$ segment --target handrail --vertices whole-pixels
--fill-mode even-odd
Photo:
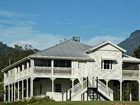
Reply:
[[[94,79],[92,78],[91,74],[88,74],[88,76],[91,81],[91,82],[89,81],[89,86],[94,87],[95,85],[94,83],[97,83],[97,81],[98,81],[98,84],[95,86],[98,87],[98,91],[100,91],[107,95],[109,98],[113,99],[113,90],[108,87],[107,85],[104,84],[104,83],[99,80],[97,80],[97,81]],[[98,85],[98,86],[97,86]]]
[[[77,93],[83,89],[85,89],[87,86],[87,79],[83,81],[83,84],[80,83],[80,82],[75,85],[75,86],[71,88],[66,92],[69,94],[71,93],[71,97],[72,97],[77,94]]]
[[[109,96],[112,96],[113,94],[113,90],[108,87],[102,82],[99,80],[98,81],[98,88],[100,89],[104,92]]]

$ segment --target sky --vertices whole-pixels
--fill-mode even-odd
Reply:
[[[0,41],[9,45],[9,46],[13,46],[16,44],[24,45],[25,44],[31,44],[35,48],[40,49],[44,49],[54,45],[60,43],[60,40],[69,39],[73,36],[80,36],[81,42],[86,43],[92,45],[106,40],[110,40],[116,44],[129,37],[130,33],[140,28],[140,0],[0,0]]]

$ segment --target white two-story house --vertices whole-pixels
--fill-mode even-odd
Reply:
[[[68,40],[58,45],[54,46],[35,54],[31,55],[12,64],[2,70],[4,74],[4,101],[17,101],[23,99],[29,99],[32,97],[41,97],[48,96],[52,98],[57,101],[63,101],[70,100],[74,101],[87,100],[109,100],[113,101],[115,96],[116,92],[119,93],[119,99],[121,102],[123,95],[123,83],[127,81],[128,82],[134,82],[138,85],[136,90],[140,90],[140,59],[129,56],[125,54],[126,51],[120,47],[108,41],[100,44],[96,46],[91,46],[72,40]],[[140,91],[137,91],[137,97],[140,102]],[[130,93],[130,100],[133,100],[134,95]],[[114,90],[117,88],[119,91]]]

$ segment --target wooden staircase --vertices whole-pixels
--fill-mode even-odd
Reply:
[[[85,101],[86,99],[86,101],[93,100],[108,100],[113,101],[113,91],[103,83],[97,78],[91,83],[91,81],[89,81],[88,76],[82,83],[82,85],[80,82],[76,84],[73,88],[69,89],[66,93],[66,101],[72,101],[70,100],[74,101],[79,100]]]

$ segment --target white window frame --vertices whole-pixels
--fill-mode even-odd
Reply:
[[[101,69],[104,70],[112,70],[113,68],[113,60],[102,60],[101,65]],[[107,64],[105,64],[105,61],[110,62]],[[106,67],[105,68],[105,66],[106,66]],[[107,66],[108,66],[108,67],[107,68]]]

